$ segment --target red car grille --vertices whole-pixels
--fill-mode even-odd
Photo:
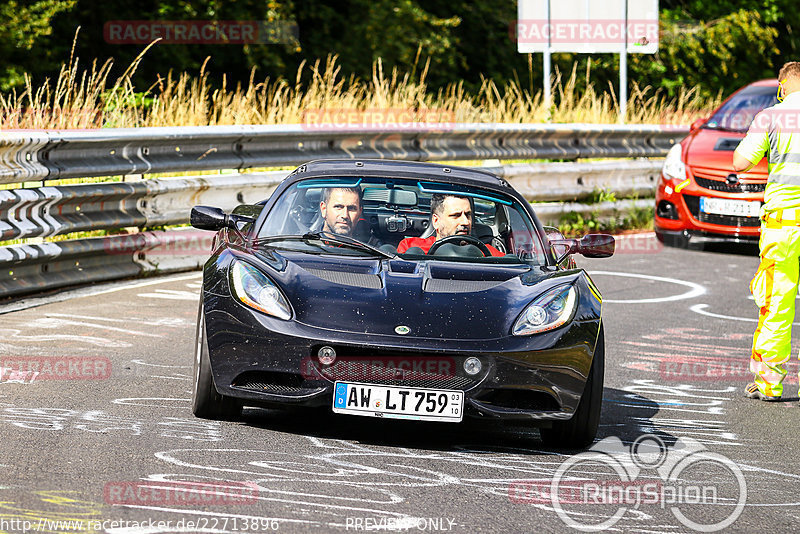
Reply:
[[[705,178],[695,175],[694,180],[699,186],[709,190],[732,193],[757,193],[764,192],[766,184],[764,183],[744,183],[740,182],[735,184],[728,184],[727,182],[718,180]]]

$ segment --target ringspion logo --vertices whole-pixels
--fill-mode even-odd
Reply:
[[[699,532],[716,532],[731,526],[741,515],[747,499],[747,488],[743,474],[738,465],[725,456],[710,451],[697,440],[683,437],[669,448],[659,436],[645,433],[628,446],[618,437],[608,437],[593,445],[589,450],[570,457],[559,466],[551,480],[514,481],[509,486],[509,501],[519,504],[545,504],[551,506],[566,525],[582,532],[598,532],[611,528],[632,510],[647,513],[655,508],[668,511],[684,526]],[[591,513],[587,513],[587,504],[592,506]]]

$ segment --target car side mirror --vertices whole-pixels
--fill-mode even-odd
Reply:
[[[196,206],[192,208],[190,215],[190,224],[197,229],[215,231],[223,229],[231,225],[229,217],[222,209],[208,206]]]
[[[576,251],[585,257],[594,258],[603,258],[613,256],[615,249],[615,237],[605,234],[588,234],[581,238],[577,244]]]
[[[696,120],[690,125],[690,133],[693,132],[701,127],[708,119],[707,117],[703,117]]]

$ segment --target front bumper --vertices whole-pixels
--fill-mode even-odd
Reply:
[[[763,193],[728,193],[711,190],[700,186],[693,176],[688,184],[680,189],[681,181],[668,178],[662,174],[656,192],[654,228],[657,235],[673,240],[688,239],[692,236],[703,236],[715,238],[727,238],[737,241],[757,241],[760,235],[760,220],[756,217],[710,215],[699,212],[699,198],[704,197],[714,197],[750,201],[758,200],[763,202]]]
[[[245,307],[233,299],[205,292],[204,301],[210,362],[216,388],[223,395],[239,399],[244,404],[279,406],[331,407],[335,380],[440,389],[459,389],[465,391],[465,416],[540,421],[570,419],[583,393],[593,358],[600,322],[599,317],[573,322],[554,331],[528,337],[511,337],[486,341],[438,340],[345,332],[316,328],[290,321],[281,321]],[[326,345],[334,348],[339,356],[332,366],[322,366],[316,357],[319,349]],[[482,370],[474,376],[466,374],[463,363],[470,355],[480,358]],[[579,308],[577,317],[586,318]]]

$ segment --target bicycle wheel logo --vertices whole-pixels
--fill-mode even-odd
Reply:
[[[599,442],[587,451],[571,457],[560,465],[550,483],[546,493],[539,491],[537,498],[546,497],[562,521],[572,528],[586,532],[596,532],[610,528],[623,518],[628,511],[652,507],[668,510],[682,525],[699,532],[716,532],[729,526],[738,519],[744,508],[747,496],[746,482],[740,468],[727,457],[710,451],[697,441],[690,438],[680,438],[672,448],[666,446],[660,437],[648,434],[640,437],[628,447],[618,437],[609,437]]]

